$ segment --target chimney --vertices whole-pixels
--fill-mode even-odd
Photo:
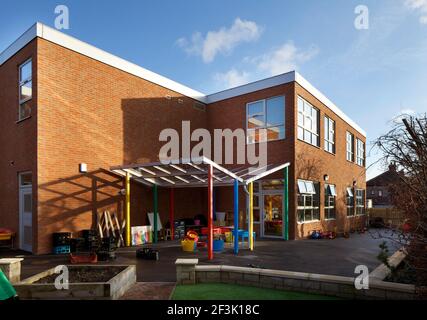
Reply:
[[[395,163],[393,161],[389,166],[389,171],[396,172],[397,168]]]

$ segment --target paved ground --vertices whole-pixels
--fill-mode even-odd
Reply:
[[[125,293],[119,300],[169,300],[175,287],[175,282],[138,282]]]
[[[379,251],[378,245],[384,240],[377,239],[377,231],[373,231],[373,235],[369,233],[361,234],[351,234],[350,239],[339,238],[332,240],[310,240],[288,241],[260,240],[255,242],[255,251],[251,252],[247,249],[242,249],[237,257],[233,254],[231,246],[222,253],[215,254],[214,261],[208,261],[206,248],[196,253],[188,253],[182,252],[179,243],[175,241],[162,242],[154,246],[160,251],[160,261],[148,261],[135,258],[135,248],[123,248],[118,251],[116,260],[105,264],[113,265],[122,264],[137,264],[137,281],[142,282],[176,282],[174,261],[178,258],[199,258],[199,264],[217,264],[239,266],[255,266],[264,268],[348,276],[353,276],[355,267],[360,264],[366,265],[371,271],[380,264],[376,258]],[[24,278],[60,264],[69,264],[67,256],[56,256],[52,255],[34,256],[27,255],[23,261],[22,270],[22,277]],[[4,251],[0,250],[0,257],[10,257],[19,255],[19,252]],[[397,249],[390,244],[390,254]]]

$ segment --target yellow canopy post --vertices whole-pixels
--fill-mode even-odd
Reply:
[[[131,246],[131,234],[130,215],[130,175],[128,172],[126,173],[125,182],[126,198],[125,202],[126,202],[125,206],[126,218],[126,246]]]

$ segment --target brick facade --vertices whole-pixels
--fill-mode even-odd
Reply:
[[[124,187],[123,179],[107,171],[113,165],[157,161],[161,143],[158,138],[161,130],[171,127],[181,132],[181,120],[191,121],[191,129],[206,128],[212,131],[217,128],[246,128],[246,103],[279,95],[285,95],[285,139],[268,143],[268,163],[279,164],[290,161],[290,239],[301,238],[314,229],[343,228],[352,221],[345,216],[345,188],[352,185],[353,180],[357,180],[357,186],[365,189],[365,169],[345,160],[345,131],[349,130],[364,141],[361,135],[295,82],[288,83],[213,103],[204,112],[194,107],[195,100],[41,38],[36,38],[0,67],[0,95],[1,126],[0,147],[2,157],[0,172],[0,226],[19,231],[17,174],[21,171],[33,171],[33,252],[39,254],[51,252],[51,233],[62,231],[75,232],[95,226],[94,213],[107,209],[123,214],[124,197],[118,193]],[[337,184],[337,220],[326,226],[322,218],[320,223],[300,225],[296,223],[296,178],[305,178],[323,182],[323,174],[329,174],[331,183]],[[299,94],[321,111],[321,146],[317,148],[296,139],[296,99]],[[18,65],[30,57],[33,59],[33,84],[32,117],[17,124]],[[206,212],[207,192],[205,188],[175,190],[175,218],[189,217]],[[132,182],[131,193],[132,225],[148,225],[146,213],[153,210],[152,192],[149,188]],[[336,155],[331,155],[323,150],[323,117],[325,113],[336,121]],[[232,198],[231,187],[216,188],[216,211],[232,211]],[[168,190],[159,189],[159,210],[162,223],[167,223],[169,209]],[[240,193],[241,228],[245,222],[245,197],[242,189]],[[315,163],[317,171],[305,174],[302,160]],[[88,174],[78,174],[78,163],[88,163]]]

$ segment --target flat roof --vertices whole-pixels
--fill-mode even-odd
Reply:
[[[296,82],[310,93],[338,116],[361,134],[366,137],[366,132],[359,126],[331,101],[297,72],[293,71],[226,90],[207,95],[137,65],[84,42],[41,23],[37,22],[8,47],[4,51],[0,53],[0,66],[35,38],[39,37],[81,54],[151,82],[186,96],[207,104],[238,96],[271,87],[292,82]]]

